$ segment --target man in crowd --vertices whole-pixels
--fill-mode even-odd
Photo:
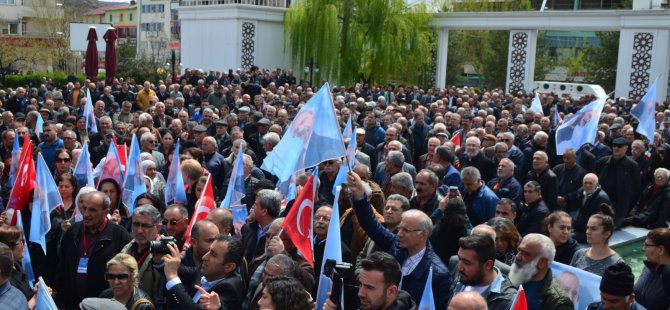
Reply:
[[[92,191],[81,198],[83,203],[80,207],[84,220],[74,224],[64,233],[61,245],[62,254],[56,281],[56,287],[59,305],[68,309],[75,308],[85,297],[97,297],[102,291],[108,287],[108,282],[104,278],[107,261],[122,250],[131,240],[130,236],[124,228],[108,220],[107,215],[111,206],[111,200],[104,193],[97,191]]]
[[[555,254],[554,244],[549,237],[539,234],[529,234],[524,237],[519,245],[518,252],[509,274],[509,280],[513,285],[518,286],[523,285],[525,291],[527,304],[529,310],[551,309],[558,310],[569,310],[574,309],[572,302],[564,293],[557,281],[553,277],[551,267]]]
[[[395,257],[402,267],[402,279],[401,286],[406,289],[414,301],[418,303],[421,298],[430,269],[432,268],[432,284],[433,292],[448,292],[451,280],[449,271],[433,250],[428,240],[433,229],[432,221],[424,212],[417,210],[410,210],[403,212],[397,236],[385,228],[375,219],[365,193],[364,186],[357,174],[350,172],[348,176],[348,185],[354,204],[354,209],[359,220],[361,226],[379,248]],[[446,307],[447,300],[445,295],[438,295],[434,297],[436,309]]]

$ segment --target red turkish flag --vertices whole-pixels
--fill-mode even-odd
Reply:
[[[200,220],[205,219],[210,211],[216,208],[216,204],[213,193],[213,189],[211,183],[211,173],[207,178],[206,184],[204,189],[199,199],[196,204],[194,213],[191,219],[188,227],[185,234],[185,238],[186,242],[189,242],[192,228],[195,223]]]
[[[455,132],[453,137],[452,137],[450,141],[458,148],[461,146],[461,136],[459,132]]]
[[[314,198],[313,176],[312,174],[296,199],[294,203],[282,224],[284,231],[290,238],[293,243],[307,261],[313,266],[313,254],[311,237],[312,233]]]
[[[33,146],[29,135],[26,134],[23,145],[16,177],[12,188],[7,206],[8,212],[7,217],[11,224],[15,225],[17,219],[13,216],[15,210],[22,210],[29,203],[31,192],[34,188],[36,175],[35,164],[33,158]]]
[[[513,306],[512,306],[511,310],[528,310],[525,292],[522,286],[521,285],[516,296],[513,302]]]

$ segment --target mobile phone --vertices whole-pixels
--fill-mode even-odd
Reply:
[[[449,197],[453,197],[453,198],[457,197],[458,193],[458,187],[454,186],[450,186],[448,192]]]

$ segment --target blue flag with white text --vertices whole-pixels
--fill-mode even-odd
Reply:
[[[654,134],[656,126],[655,111],[656,107],[657,87],[657,80],[655,80],[647,92],[636,106],[631,111],[631,115],[638,119],[639,123],[637,127],[636,131],[649,139],[651,145],[654,143]]]
[[[221,208],[230,209],[231,207],[240,206],[242,203],[242,199],[246,196],[245,189],[245,185],[243,153],[243,148],[240,147],[236,156],[230,178],[225,197],[221,203],[219,207]]]
[[[136,198],[140,195],[147,192],[144,180],[144,175],[142,167],[142,161],[140,156],[141,152],[139,147],[139,143],[136,136],[133,135],[130,152],[129,156],[126,163],[126,174],[123,186],[123,202],[128,208],[131,215],[133,211]]]
[[[41,154],[43,153],[38,153],[36,169],[36,179],[32,207],[30,234],[29,241],[41,245],[43,251],[46,256],[46,235],[51,228],[50,214],[56,208],[63,205],[63,202],[53,177]]]
[[[177,140],[176,146],[171,163],[168,176],[165,187],[165,203],[169,204],[173,202],[176,203],[186,204],[186,195],[183,178],[180,165],[179,154],[180,144],[180,140]]]
[[[324,303],[325,303],[332,288],[332,281],[323,274],[323,269],[327,259],[333,259],[338,263],[342,263],[341,239],[339,219],[338,215],[339,211],[338,203],[341,187],[338,185],[336,193],[331,217],[321,266],[315,266],[321,270],[317,293],[316,304],[317,305],[316,309],[322,309]]]
[[[264,160],[261,168],[278,177],[279,181],[287,181],[293,173],[301,169],[315,166],[324,161],[339,158],[345,156],[345,150],[342,140],[342,134],[336,116],[331,94],[329,90],[329,86],[326,82],[321,88],[305,105],[297,114],[279,143]]]
[[[563,155],[566,149],[570,148],[576,151],[583,145],[587,143],[593,143],[597,133],[597,128],[601,113],[603,109],[607,97],[603,97],[595,100],[585,106],[559,126],[556,132],[556,147],[557,155]]]
[[[89,89],[87,87],[86,99],[86,103],[84,107],[83,116],[85,117],[86,123],[86,128],[89,133],[98,133],[96,120],[93,107],[93,102],[90,93]]]
[[[19,139],[18,132],[16,129],[14,130],[15,134],[11,156],[11,163],[9,179],[7,186],[9,189],[13,186],[17,172],[18,166],[20,159],[21,152],[21,148],[19,145]]]
[[[95,189],[95,184],[94,179],[88,144],[84,142],[84,145],[74,169],[73,174],[78,183],[81,188],[88,186]]]

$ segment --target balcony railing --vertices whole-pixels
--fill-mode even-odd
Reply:
[[[274,7],[283,8],[287,8],[290,4],[292,0],[182,0],[179,6],[200,6],[223,5],[231,5],[238,4],[260,6]]]

